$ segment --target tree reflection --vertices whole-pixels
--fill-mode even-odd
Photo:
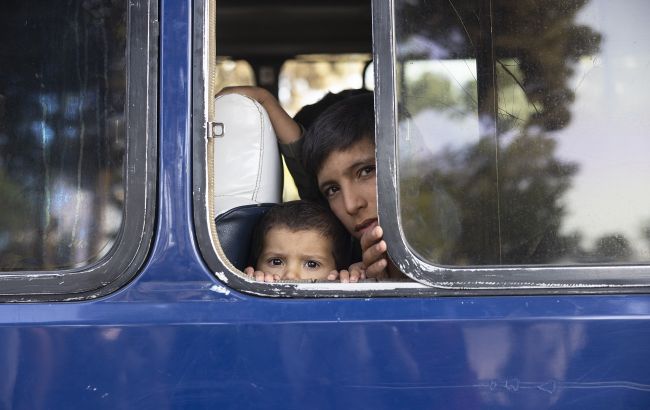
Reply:
[[[123,195],[124,122],[126,79],[126,3],[107,0],[73,1],[53,8],[49,2],[3,1],[0,28],[1,37],[6,40],[0,46],[3,63],[0,67],[0,192],[2,198],[0,226],[0,270],[24,270],[61,269],[77,267],[95,260],[110,246],[120,226]]]
[[[577,164],[558,158],[556,154],[557,142],[547,133],[566,127],[571,119],[570,107],[575,97],[569,83],[575,62],[582,56],[597,54],[602,36],[589,27],[576,23],[576,15],[588,0],[492,1],[490,11],[486,11],[487,2],[401,1],[397,12],[404,24],[397,24],[402,127],[410,131],[400,133],[400,189],[403,226],[409,246],[424,258],[443,265],[466,265],[570,263],[591,252],[581,250],[581,233],[563,234],[561,228],[566,212],[563,198],[579,168]],[[476,74],[473,80],[465,82],[429,71],[415,78],[409,78],[409,64],[422,61],[463,61],[476,61]],[[628,249],[618,234],[617,248],[612,246],[612,238],[604,238],[595,251],[602,258],[623,258]],[[474,123],[474,130],[446,144],[435,144],[434,140],[458,127],[468,128],[468,121]],[[493,47],[486,57],[484,48],[487,43]]]
[[[612,262],[619,261],[627,261],[633,252],[632,251],[629,240],[622,234],[610,234],[601,237],[596,241],[595,254],[602,258]]]

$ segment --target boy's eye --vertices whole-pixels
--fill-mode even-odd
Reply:
[[[376,167],[375,165],[369,165],[364,167],[359,170],[359,176],[362,177],[368,176],[374,174]]]
[[[321,265],[316,261],[310,260],[306,262],[306,266],[311,269],[314,269],[319,267]]]
[[[278,266],[282,265],[282,260],[279,258],[272,258],[269,260],[269,264],[274,266]]]
[[[332,197],[335,193],[339,191],[339,188],[336,186],[330,186],[324,189],[324,195],[327,199],[328,198]]]

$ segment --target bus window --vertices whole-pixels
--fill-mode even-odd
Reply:
[[[130,261],[140,239],[127,245],[121,242],[142,236],[145,213],[137,212],[127,218],[127,211],[148,203],[151,187],[145,175],[149,160],[137,166],[128,162],[126,156],[141,155],[148,149],[145,109],[127,108],[129,104],[147,106],[145,96],[136,101],[130,93],[141,86],[147,96],[148,82],[132,87],[129,82],[148,77],[148,55],[127,58],[127,50],[137,43],[149,47],[149,38],[134,39],[129,36],[129,17],[136,18],[144,14],[140,7],[129,7],[128,2],[101,1],[93,2],[70,2],[54,8],[46,1],[34,2],[8,1],[0,6],[0,28],[3,39],[22,39],[26,41],[3,41],[0,50],[0,198],[0,270],[11,275],[0,275],[2,294],[21,293],[20,277],[47,278],[49,272],[56,271],[62,275],[56,282],[41,281],[42,289],[25,283],[26,293],[63,294],[100,288],[124,274],[127,269],[109,262],[111,254]],[[144,185],[136,201],[130,187],[137,182]],[[128,127],[136,133],[141,142],[135,143],[127,130],[127,116],[130,120]],[[62,279],[66,273],[77,274],[75,281]],[[141,65],[140,69],[132,70],[134,63]],[[126,169],[131,169],[132,176],[125,175]]]
[[[279,99],[284,108],[290,115],[294,115],[303,107],[318,101],[329,92],[336,93],[348,89],[359,89],[364,87],[363,79],[364,69],[371,57],[365,54],[351,54],[347,55],[303,55],[286,61],[282,67],[279,78]]]
[[[371,0],[350,0],[326,3],[320,2],[300,2],[288,7],[260,1],[253,7],[233,1],[208,2],[198,7],[195,20],[204,25],[198,27],[206,37],[200,46],[206,46],[202,53],[203,61],[195,63],[195,67],[215,67],[211,60],[216,59],[212,50],[217,50],[217,55],[226,55],[250,62],[259,79],[258,84],[277,97],[291,116],[304,106],[318,101],[328,93],[349,90],[356,92],[364,87],[364,78],[372,50]],[[229,95],[221,96],[216,101],[211,97],[217,93],[203,79],[212,77],[212,72],[204,71],[195,76],[194,89],[204,93],[194,93],[195,144],[194,149],[194,192],[206,192],[205,196],[195,195],[195,222],[199,245],[208,265],[214,270],[217,277],[236,289],[272,296],[313,295],[339,295],[342,289],[355,295],[372,290],[373,294],[388,294],[401,284],[373,288],[376,284],[368,284],[352,290],[349,285],[327,282],[259,283],[241,275],[243,267],[250,266],[245,255],[250,247],[250,227],[243,233],[237,230],[244,222],[253,220],[245,212],[260,213],[261,205],[251,204],[224,210],[215,203],[225,201],[222,196],[216,197],[222,187],[216,187],[218,161],[232,160],[233,156],[220,149],[237,127],[222,123],[219,116],[230,110],[219,107]],[[233,182],[226,170],[237,170],[244,166],[243,159],[222,171],[221,177]],[[236,123],[243,124],[243,120],[237,117],[238,110],[232,110]],[[410,283],[403,288],[424,288],[418,284]],[[216,21],[216,27],[211,27],[211,21]],[[272,74],[276,76],[275,81],[268,77]],[[261,117],[262,128],[267,124]]]
[[[219,57],[216,59],[215,72],[215,85],[214,89],[217,91],[229,86],[248,85],[256,85],[255,76],[252,68],[249,63],[243,60],[235,60],[225,57]]]
[[[380,84],[389,84],[395,95],[385,100],[386,113],[395,101],[397,108],[394,116],[380,116],[380,129],[394,119],[396,137],[393,154],[387,153],[397,164],[397,199],[383,209],[402,227],[403,236],[395,233],[389,245],[403,261],[416,260],[425,263],[416,278],[440,285],[437,272],[457,273],[445,286],[508,287],[585,286],[602,287],[615,284],[647,284],[648,270],[642,265],[650,263],[650,184],[649,139],[650,121],[645,112],[650,102],[650,89],[643,70],[650,62],[650,53],[645,40],[650,38],[650,30],[643,20],[648,6],[641,2],[615,4],[606,1],[530,2],[493,1],[490,8],[480,1],[442,2],[434,0],[404,1],[395,1],[394,15],[395,49],[392,71],[380,73]],[[389,131],[383,141],[393,143]],[[514,269],[518,264],[532,269]],[[481,272],[491,272],[489,281]]]

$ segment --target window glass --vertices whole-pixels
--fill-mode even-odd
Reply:
[[[340,55],[311,55],[299,56],[295,59],[286,61],[281,70],[279,80],[279,100],[285,110],[293,116],[304,106],[317,102],[329,92],[336,93],[348,89],[358,89],[364,87],[364,70],[371,57],[365,54],[344,54]]]
[[[106,0],[92,1],[71,1],[54,5],[50,2],[8,0],[0,6],[0,74],[0,270],[56,270],[81,267],[95,262],[110,250],[119,233],[123,218],[124,186],[126,70],[126,3]]]
[[[249,63],[243,60],[235,60],[225,57],[218,57],[216,63],[215,78],[216,76],[215,91],[218,91],[225,87],[232,86],[256,85],[255,80],[255,76],[252,68]]]
[[[650,117],[646,112],[650,102],[650,81],[645,78],[650,61],[650,28],[644,18],[650,11],[650,4],[642,0],[622,2],[577,0],[521,2],[501,0],[485,1],[395,0],[396,70],[395,74],[398,103],[398,171],[401,224],[408,246],[421,258],[434,264],[451,266],[474,265],[539,264],[650,263]]]

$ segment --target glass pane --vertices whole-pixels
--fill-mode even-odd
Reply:
[[[255,76],[252,68],[249,63],[243,60],[233,60],[229,58],[222,57],[218,57],[216,63],[216,68],[215,72],[216,80],[215,89],[217,92],[223,88],[230,86],[234,86],[255,85]]]
[[[646,112],[650,104],[650,81],[644,78],[650,63],[650,26],[645,22],[650,6],[645,0],[614,2],[604,0],[522,1],[490,0],[397,0],[395,5],[396,59],[396,83],[400,123],[398,135],[400,198],[403,233],[411,249],[422,258],[438,265],[561,264],[650,263],[650,117]]]
[[[293,117],[303,106],[315,103],[325,96],[329,92],[336,93],[348,89],[358,89],[364,87],[364,70],[371,57],[364,54],[345,54],[341,55],[310,55],[300,56],[293,60],[286,61],[282,67],[279,78],[279,100],[285,110]]]
[[[3,1],[0,8],[0,79],[0,270],[56,270],[80,267],[95,262],[110,250],[119,232],[123,217],[124,179],[126,71],[126,3],[107,0],[66,2],[55,5],[48,1],[11,1]]]

